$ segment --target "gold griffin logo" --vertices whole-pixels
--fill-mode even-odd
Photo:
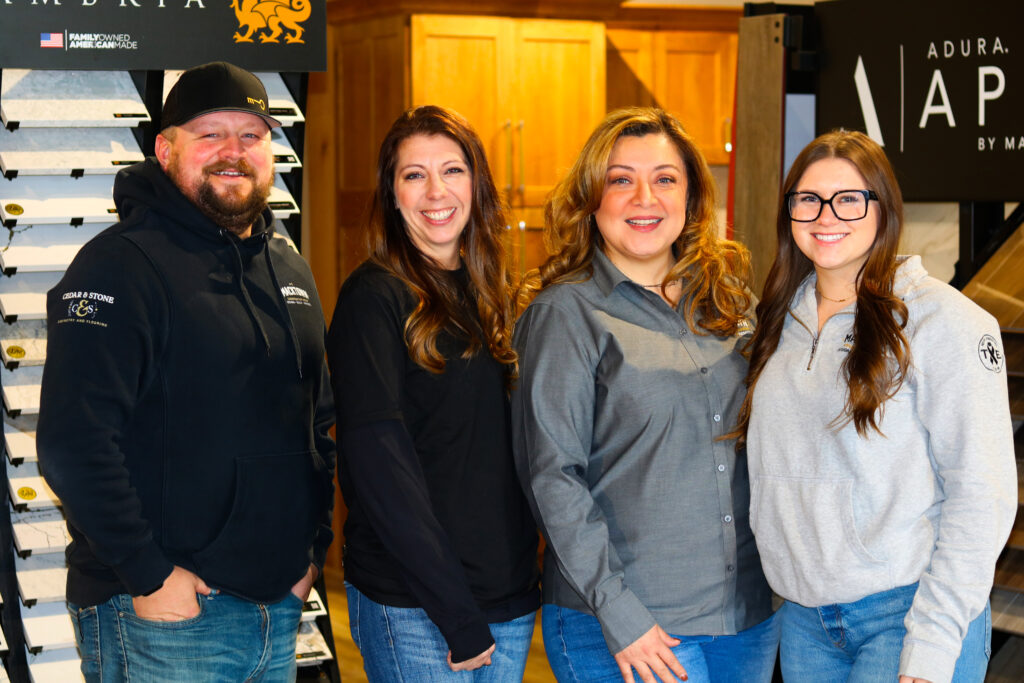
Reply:
[[[266,111],[266,106],[265,102],[261,99],[256,99],[251,97],[247,97],[247,102],[250,104],[258,105],[262,111]]]
[[[310,17],[311,11],[311,0],[232,0],[230,7],[234,9],[240,30],[233,35],[235,43],[254,42],[254,34],[258,35],[261,43],[278,43],[283,32],[285,43],[304,43],[302,36],[304,29],[299,25]]]

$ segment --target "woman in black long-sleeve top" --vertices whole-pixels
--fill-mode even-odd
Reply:
[[[381,146],[370,226],[371,256],[343,284],[328,337],[328,353],[337,405],[341,485],[349,513],[345,526],[345,567],[352,633],[371,681],[521,680],[538,604],[535,525],[515,475],[511,454],[507,387],[517,359],[509,341],[513,316],[501,238],[506,220],[478,137],[457,113],[429,105],[408,110],[394,123]]]

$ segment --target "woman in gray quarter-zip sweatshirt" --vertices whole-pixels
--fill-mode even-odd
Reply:
[[[758,310],[758,329],[752,342],[748,395],[740,416],[740,433],[745,433],[751,481],[751,524],[769,584],[786,601],[780,613],[782,670],[787,683],[841,681],[909,683],[983,680],[988,658],[991,623],[988,603],[995,561],[1008,536],[1017,505],[1017,484],[1003,354],[996,320],[956,290],[926,274],[919,257],[896,257],[902,221],[902,198],[882,148],[862,133],[838,131],[819,137],[799,155],[787,177],[777,225],[779,247]]]

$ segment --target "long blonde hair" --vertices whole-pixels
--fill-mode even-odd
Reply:
[[[553,190],[545,206],[545,244],[551,256],[538,268],[527,273],[519,291],[518,304],[523,309],[536,294],[552,284],[585,280],[590,277],[594,251],[605,246],[594,217],[602,201],[609,157],[616,142],[623,136],[665,135],[676,147],[685,167],[687,182],[686,218],[684,228],[673,246],[678,259],[663,282],[663,289],[668,282],[679,279],[682,284],[683,313],[689,327],[696,333],[712,333],[723,337],[735,334],[746,317],[752,301],[749,289],[750,263],[748,251],[739,243],[719,238],[715,210],[714,182],[705,159],[677,119],[658,108],[626,108],[611,112],[590,136],[569,172]]]

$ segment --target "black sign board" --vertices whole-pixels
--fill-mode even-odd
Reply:
[[[815,4],[821,58],[817,92],[816,126],[819,133],[840,127],[864,131],[883,145],[896,170],[905,198],[917,201],[1011,201],[1024,199],[1024,31],[1024,4],[1019,0],[839,0]]]
[[[185,69],[209,61],[226,60],[253,71],[319,72],[326,69],[326,0],[0,0],[0,68],[129,70]]]

